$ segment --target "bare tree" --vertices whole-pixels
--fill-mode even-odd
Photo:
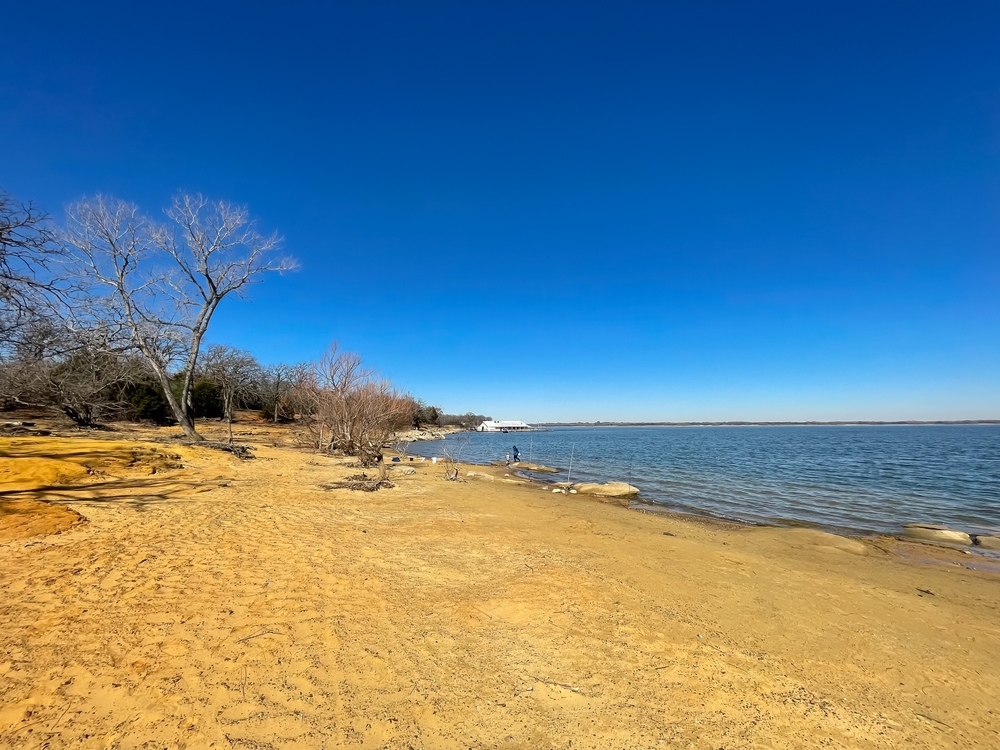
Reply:
[[[227,420],[229,444],[233,442],[232,426],[233,422],[233,411],[237,405],[255,394],[259,380],[260,366],[256,360],[249,352],[222,345],[212,345],[206,349],[201,368],[205,375],[217,384],[223,401],[223,416]]]
[[[243,296],[247,287],[268,272],[291,270],[297,266],[292,260],[274,255],[282,243],[277,235],[263,236],[244,208],[224,201],[210,201],[199,195],[180,194],[165,212],[170,222],[162,226],[148,221],[133,204],[101,196],[85,199],[69,207],[63,241],[77,260],[81,282],[128,332],[133,346],[139,351],[159,381],[175,417],[189,440],[203,440],[194,427],[191,392],[202,340],[220,303],[228,296]],[[176,396],[171,386],[171,368],[179,364],[180,388]]]
[[[443,457],[443,461],[445,468],[445,479],[452,481],[459,481],[460,464],[461,456],[471,439],[471,433],[461,433],[452,436],[446,440],[442,450]]]
[[[314,407],[314,401],[310,396],[315,377],[314,366],[309,363],[298,363],[286,367],[285,380],[288,384],[287,390],[282,390],[280,408],[282,413],[294,418],[300,415],[310,416]]]
[[[311,368],[309,364],[291,364],[277,363],[264,368],[262,372],[261,394],[266,408],[273,413],[273,423],[277,424],[282,415],[283,407],[292,405],[286,403],[295,386],[302,378],[305,372]]]
[[[52,273],[52,267],[61,257],[59,246],[53,242],[52,228],[47,216],[31,203],[18,203],[7,193],[0,189],[0,344],[10,344],[21,327],[32,325],[48,308],[52,295],[58,295],[62,288],[58,275]]]
[[[115,349],[114,336],[99,328],[85,331],[73,331],[42,321],[36,321],[30,326],[20,330],[20,340],[7,348],[0,364],[0,395],[10,403],[43,408],[63,413],[81,427],[95,427],[103,420],[120,415],[126,407],[122,391],[139,376],[138,362]]]
[[[339,351],[335,343],[314,368],[312,378],[299,384],[300,398],[311,403],[303,422],[312,432],[317,448],[326,451],[338,451],[358,457],[360,464],[365,467],[379,466],[383,469],[382,451],[391,441],[397,431],[409,427],[413,418],[413,399],[395,389],[389,381],[363,365],[358,354]]]

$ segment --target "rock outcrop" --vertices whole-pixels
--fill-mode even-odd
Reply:
[[[984,549],[989,550],[1000,551],[1000,537],[996,536],[978,535],[977,540],[978,545]]]
[[[812,548],[825,552],[844,552],[860,556],[868,555],[868,549],[865,544],[857,540],[814,529],[794,529],[784,532],[792,545],[799,548]]]
[[[969,546],[973,544],[971,536],[967,533],[950,529],[945,526],[930,524],[905,524],[904,529],[906,535],[913,538],[931,541]]]
[[[578,483],[572,485],[572,489],[576,490],[579,494],[584,494],[607,497],[630,497],[638,494],[639,490],[634,486],[624,482],[611,482],[603,484],[597,483]]]
[[[519,462],[513,462],[510,464],[511,468],[519,469],[543,473],[558,473],[559,469],[528,462],[521,461]]]
[[[394,442],[401,443],[440,440],[444,439],[450,434],[457,432],[463,431],[463,428],[452,426],[447,427],[415,429],[397,432],[394,437]]]

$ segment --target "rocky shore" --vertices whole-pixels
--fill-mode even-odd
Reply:
[[[947,526],[932,524],[922,524],[912,523],[904,525],[904,532],[906,536],[918,540],[954,545],[980,547],[985,550],[1000,551],[1000,536],[990,535],[973,534],[948,528]]]
[[[440,440],[444,440],[450,434],[465,431],[465,428],[454,426],[446,426],[444,427],[426,427],[408,430],[396,433],[395,438],[395,443],[405,443]]]

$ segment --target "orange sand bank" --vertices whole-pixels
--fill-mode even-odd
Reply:
[[[262,445],[249,463],[207,448],[60,438],[0,439],[0,504],[45,500],[76,511],[89,521],[55,534],[0,542],[0,748],[343,748],[800,748],[998,748],[1000,740],[1000,574],[973,568],[975,556],[894,542],[846,540],[817,532],[740,528],[627,511],[619,506],[515,482],[443,481],[443,467],[414,461],[415,474],[396,476],[397,488],[369,493],[322,489],[356,471],[341,461]]]

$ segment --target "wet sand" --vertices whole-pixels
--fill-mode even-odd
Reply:
[[[417,473],[396,476],[397,488],[370,493],[323,489],[357,471],[343,461],[270,445],[283,442],[278,430],[255,428],[258,460],[244,462],[212,449],[106,439],[0,438],[0,501],[49,501],[86,519],[55,534],[25,535],[0,543],[0,747],[437,748],[799,748],[997,748],[1000,740],[1000,573],[975,569],[973,555],[887,540],[861,542],[804,530],[745,528],[624,510],[620,505],[503,479],[504,469],[476,467],[499,481],[444,482],[444,466],[406,461]]]

